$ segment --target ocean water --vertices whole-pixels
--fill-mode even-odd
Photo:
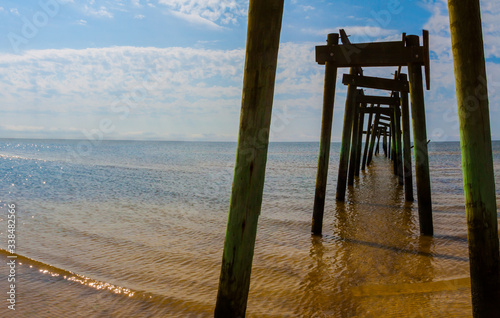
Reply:
[[[0,257],[0,292],[6,299],[0,303],[0,317],[212,317],[216,297],[236,148],[236,143],[189,142],[41,140],[0,139]],[[404,188],[398,185],[389,161],[379,154],[348,190],[345,203],[335,202],[335,192],[340,144],[332,144],[323,237],[311,237],[310,230],[319,143],[270,143],[262,211],[260,216],[247,311],[249,317],[471,317],[468,252],[459,142],[431,143],[429,147],[435,233],[434,237],[420,237],[418,227],[417,202],[404,202]],[[9,310],[6,296],[9,291],[7,257],[8,204],[16,204],[16,311]],[[500,205],[500,142],[493,142],[497,201]]]

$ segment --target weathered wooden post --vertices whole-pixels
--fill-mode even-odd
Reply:
[[[356,170],[356,161],[358,147],[359,131],[359,118],[360,110],[359,112],[360,103],[356,101],[356,97],[362,94],[363,90],[357,90],[355,94],[355,99],[354,97],[355,102],[353,104],[353,112],[352,135],[352,141],[351,143],[352,147],[350,155],[350,161],[348,171],[348,185],[352,186],[354,183],[354,178]]]
[[[388,153],[387,136],[387,132],[385,128],[383,132],[384,133],[383,136],[383,148],[385,157],[388,157]]]
[[[367,159],[367,154],[369,147],[370,134],[372,129],[372,120],[373,114],[371,111],[369,114],[368,124],[367,127],[365,143],[364,148],[364,152],[363,157],[361,170],[365,170],[366,163]]]
[[[410,129],[408,96],[408,92],[401,92],[400,101],[401,106],[401,110],[403,138],[403,157],[404,169],[405,201],[414,201],[413,194],[412,171],[411,153],[410,136]],[[399,77],[400,80],[406,82],[407,80],[407,74],[400,74]]]
[[[359,177],[360,173],[361,154],[362,148],[362,144],[363,130],[365,113],[364,112],[360,112],[359,117],[359,127],[357,147],[356,156],[355,172],[355,176]],[[361,105],[366,108],[366,104]],[[362,89],[361,92],[363,92]]]
[[[414,151],[417,188],[417,194],[419,217],[420,232],[424,235],[433,235],[432,205],[431,198],[431,191],[427,142],[425,114],[424,98],[422,76],[421,64],[417,63],[409,63],[408,67],[410,91],[412,119],[413,125]],[[419,47],[419,37],[415,35],[407,35],[406,42],[408,47]]]
[[[367,166],[369,166],[372,160],[373,153],[375,141],[376,134],[375,133],[378,128],[379,124],[380,113],[378,111],[375,115],[374,125],[373,126],[370,138],[370,142],[367,161]],[[380,105],[377,105],[377,108],[380,108]]]
[[[325,66],[324,93],[320,144],[316,185],[312,224],[312,233],[315,235],[322,235],[322,229],[325,199],[330,152],[332,124],[334,107],[334,101],[336,86],[337,68],[335,63],[326,61]],[[327,45],[331,46],[338,45],[339,38],[339,34],[328,34],[327,39]]]
[[[401,113],[399,105],[394,106],[395,112],[394,114],[395,118],[396,137],[397,145],[397,152],[396,156],[397,162],[397,172],[399,184],[402,185],[404,184],[403,165],[403,154],[402,147],[401,120]]]
[[[356,96],[356,86],[349,83],[348,87],[345,108],[344,121],[340,154],[338,178],[337,179],[336,200],[340,201],[344,201],[345,199],[346,186],[348,170],[349,161],[349,157],[351,149],[351,136],[354,113],[354,104],[356,101],[355,94]],[[356,68],[350,68],[350,74],[353,75],[357,74]]]
[[[469,251],[473,312],[473,317],[500,317],[500,285],[499,248],[495,186],[492,152],[487,85],[479,0],[449,0],[448,3],[453,54],[460,130],[463,174],[468,230]]]
[[[393,169],[394,175],[397,175],[398,168],[397,157],[397,135],[396,122],[396,118],[394,114],[395,110],[393,108],[393,112],[391,115],[391,131],[393,132],[392,137],[392,142],[393,146],[392,151],[392,155],[391,157],[393,161]]]
[[[389,125],[388,136],[388,159],[390,159],[391,161],[392,157],[391,159],[392,153],[392,149],[391,149],[393,145],[391,144],[392,140],[392,130]]]
[[[268,144],[278,52],[284,0],[250,0],[248,23],[245,66],[239,134],[232,191],[229,212],[215,313],[215,317],[245,317],[256,234],[258,217],[260,213],[264,183]]]

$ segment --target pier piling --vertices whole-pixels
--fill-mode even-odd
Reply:
[[[422,65],[418,63],[409,63],[408,68],[410,89],[411,107],[413,128],[414,148],[415,164],[417,188],[417,195],[419,218],[420,232],[424,235],[433,235],[432,205],[431,198],[431,191],[428,154],[425,113],[422,72]],[[419,37],[415,35],[407,35],[406,40],[407,46],[412,47],[419,47]]]
[[[345,108],[344,121],[340,154],[339,169],[337,181],[336,201],[344,201],[345,199],[346,187],[348,171],[350,150],[351,150],[351,136],[354,113],[354,109],[356,101],[356,86],[349,83],[348,87]],[[351,75],[357,74],[356,68],[352,67],[350,70]]]
[[[326,190],[330,151],[331,137],[334,106],[334,101],[336,86],[337,68],[335,64],[331,62],[325,62],[325,69],[324,92],[320,144],[318,166],[316,181],[315,197],[313,210],[312,231],[313,235],[322,235],[322,228]],[[337,45],[339,41],[339,34],[328,34],[327,39],[327,45],[332,46]]]
[[[357,101],[357,96],[362,94],[363,90],[357,90],[354,97],[353,108],[352,138],[351,147],[350,160],[348,172],[348,185],[351,186],[354,184],[354,179],[356,171],[357,153],[358,149],[359,131],[359,118],[360,114],[359,109],[359,104]]]
[[[400,100],[401,104],[402,129],[403,147],[404,182],[405,190],[405,200],[410,202],[414,201],[413,192],[412,170],[410,136],[410,128],[408,96],[408,92],[401,92]],[[407,80],[407,74],[400,74],[399,79],[406,82]]]
[[[492,152],[486,72],[479,0],[449,0],[448,3],[455,76],[460,132],[463,176],[467,219],[473,314],[474,318],[485,317],[500,317],[500,286],[499,247],[495,185]]]
[[[361,169],[364,170],[365,170],[367,160],[367,156],[369,148],[370,135],[372,128],[372,123],[373,113],[371,112],[370,111],[369,116],[367,130],[365,141],[363,158],[362,162],[362,166]]]
[[[266,166],[276,70],[284,0],[250,0],[249,9],[245,64],[239,134],[233,183],[218,291],[214,316],[218,318],[245,317],[258,220],[261,208]]]

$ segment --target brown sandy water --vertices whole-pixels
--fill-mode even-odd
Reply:
[[[17,312],[8,311],[6,302],[0,308],[0,317],[209,317],[213,315],[222,253],[231,175],[224,162],[231,163],[234,149],[223,145],[209,151],[227,157],[204,160],[197,169],[190,165],[147,170],[135,167],[111,167],[96,163],[85,169],[70,164],[38,161],[35,166],[50,170],[52,165],[71,171],[65,176],[76,178],[64,188],[73,188],[73,195],[63,200],[64,193],[56,179],[46,182],[59,185],[42,196],[23,197],[16,191],[10,196],[19,195],[18,255],[16,279]],[[389,161],[379,155],[348,191],[345,203],[334,202],[338,159],[333,155],[330,169],[323,237],[311,237],[310,228],[314,186],[316,146],[284,146],[270,151],[264,201],[259,224],[247,312],[247,317],[471,317],[470,287],[465,212],[460,182],[459,150],[432,151],[440,158],[431,161],[435,236],[422,238],[418,231],[417,202],[404,202],[404,187],[398,186]],[[0,290],[7,291],[7,266],[0,273]],[[220,181],[221,186],[205,192],[198,190]],[[166,200],[159,201],[147,196],[150,191]],[[8,253],[1,252],[1,262],[6,263]],[[184,192],[196,193],[197,197],[183,197]],[[154,187],[165,183],[171,184],[170,188]],[[181,184],[188,182],[191,192]],[[152,188],[142,189],[141,182]],[[38,177],[44,180],[51,172]],[[6,227],[4,218],[0,226]]]

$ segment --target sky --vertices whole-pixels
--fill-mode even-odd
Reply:
[[[0,0],[0,138],[30,138],[219,141],[236,141],[239,126],[248,10],[248,0],[34,0],[12,1]],[[430,31],[431,90],[425,92],[427,135],[433,141],[459,141],[459,133],[447,5],[446,0],[400,0],[318,1],[285,0],[271,130],[271,141],[318,141],[320,135],[324,66],[315,63],[315,46],[325,44],[327,34],[345,29],[352,43],[401,40],[401,33],[421,35],[424,28]],[[481,4],[492,132],[492,139],[500,139],[500,33],[497,27],[500,16],[500,0],[483,0]],[[341,82],[342,75],[350,70],[343,68],[338,71],[332,140],[340,141],[343,122],[346,87]],[[393,78],[395,68],[365,68],[365,75]],[[382,96],[388,92],[372,92]]]

